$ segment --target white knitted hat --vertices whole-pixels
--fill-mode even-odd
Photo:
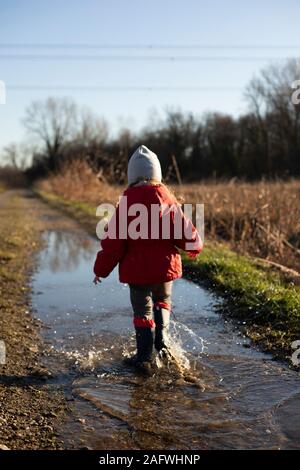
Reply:
[[[136,182],[142,178],[155,180],[161,182],[162,178],[161,166],[158,158],[156,154],[143,145],[141,145],[133,154],[130,159],[128,165],[128,169],[127,173],[128,177],[128,183],[132,184]]]

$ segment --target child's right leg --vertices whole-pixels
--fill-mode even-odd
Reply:
[[[134,362],[138,365],[146,362],[150,362],[152,357],[153,349],[155,325],[153,318],[153,308],[151,286],[143,285],[134,285],[130,284],[130,297],[132,306],[134,313],[134,324],[136,332],[137,355],[132,361],[134,366]]]

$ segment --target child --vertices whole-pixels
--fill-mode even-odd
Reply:
[[[171,307],[172,281],[182,275],[181,257],[177,248],[183,249],[191,256],[197,256],[202,248],[202,243],[198,233],[190,220],[185,217],[176,199],[162,182],[161,165],[156,155],[145,146],[141,145],[131,157],[128,166],[128,179],[129,187],[125,190],[113,217],[109,223],[106,235],[101,242],[102,250],[98,252],[94,267],[95,283],[100,282],[100,278],[106,278],[118,263],[120,281],[129,284],[131,304],[133,309],[137,351],[136,355],[127,359],[127,364],[132,365],[146,372],[151,370],[151,361],[154,344],[157,351],[162,355],[167,352],[168,344],[168,331]],[[137,218],[131,215],[135,204],[142,204],[148,210],[147,217],[141,224],[140,233],[146,229],[149,237],[135,236],[130,236],[130,223]],[[158,230],[156,236],[152,236],[151,225],[155,230],[154,217],[151,209],[154,204],[158,209]],[[126,195],[128,221],[119,217],[120,207]],[[183,234],[178,238],[175,233],[175,222],[179,218]],[[168,217],[170,227],[167,238],[163,232],[163,222]],[[121,238],[119,230],[122,223],[126,225],[126,235]],[[114,220],[116,229],[116,236],[111,236],[109,229]],[[192,249],[187,249],[186,244],[193,242]],[[190,229],[190,237],[185,236]]]

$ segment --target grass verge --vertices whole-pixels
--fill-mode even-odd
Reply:
[[[186,277],[213,289],[225,299],[222,310],[225,315],[238,322],[242,331],[265,351],[271,352],[276,357],[289,361],[293,352],[291,345],[292,341],[300,339],[300,286],[278,272],[271,266],[262,266],[250,257],[237,254],[223,244],[207,241],[201,255],[195,261],[183,255],[184,272]],[[62,210],[68,215],[72,216],[88,230],[94,236],[97,219],[95,213],[95,207],[86,203],[67,200],[53,194],[40,191],[36,191],[37,195],[54,208]]]
[[[184,268],[186,276],[195,281],[204,282],[224,297],[225,302],[222,308],[226,316],[238,320],[244,333],[260,346],[263,350],[271,352],[276,356],[290,361],[292,353],[291,344],[294,340],[300,339],[300,287],[281,275],[270,267],[258,266],[255,260],[235,253],[223,245],[208,241],[202,253],[195,261],[183,255]]]

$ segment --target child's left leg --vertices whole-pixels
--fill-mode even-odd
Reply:
[[[169,281],[161,284],[153,285],[152,288],[152,294],[154,306],[154,318],[156,327],[155,330],[155,347],[158,352],[164,349],[168,349],[169,337],[169,325],[170,321],[171,301],[172,288],[173,282]]]

